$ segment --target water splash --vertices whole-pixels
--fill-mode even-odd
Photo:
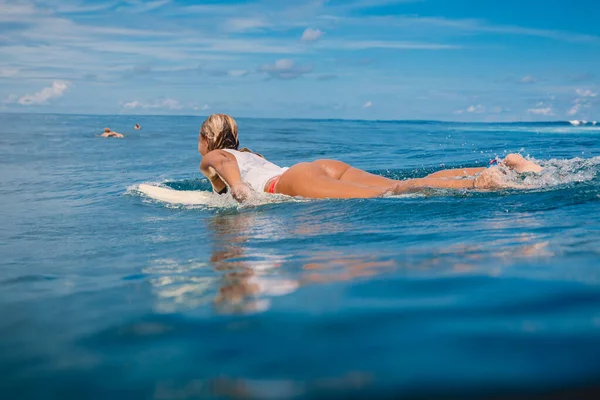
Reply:
[[[516,182],[522,183],[529,187],[536,188],[548,188],[577,183],[590,182],[597,178],[600,171],[600,157],[588,158],[590,159],[577,158],[561,160],[555,159],[544,161],[531,160],[537,162],[545,168],[540,174],[524,174],[518,175],[513,171],[509,171],[509,176]]]
[[[209,195],[206,204],[177,204],[165,202],[149,197],[139,189],[140,184],[128,186],[124,195],[128,195],[141,198],[144,203],[161,204],[167,208],[180,209],[239,209],[252,208],[272,204],[295,202],[303,202],[310,201],[310,199],[295,198],[283,195],[254,192],[251,198],[241,204],[236,201],[230,194],[218,195],[209,190],[204,191]],[[193,189],[189,189],[189,181],[165,181],[163,182],[144,182],[144,184],[172,189],[185,191],[198,190],[198,186],[194,184]]]

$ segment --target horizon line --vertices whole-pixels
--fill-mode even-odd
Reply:
[[[344,118],[322,118],[300,117],[281,118],[279,117],[258,117],[240,116],[235,119],[289,120],[310,121],[335,121],[394,122],[429,123],[446,123],[469,124],[538,124],[543,123],[547,124],[564,123],[570,123],[571,120],[552,120],[548,121],[544,120],[528,121],[466,121],[426,119],[366,119]],[[122,114],[98,113],[94,114],[84,113],[39,112],[28,112],[0,111],[0,115],[51,115],[74,116],[111,116],[134,117],[184,117],[205,118],[212,114],[203,115],[183,114]],[[585,120],[572,120],[582,122]],[[597,122],[595,120],[584,122]]]

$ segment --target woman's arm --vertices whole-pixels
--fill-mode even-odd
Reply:
[[[206,169],[201,162],[200,167],[201,172],[208,178],[212,186],[214,192],[218,194],[224,194],[228,192],[228,187],[224,180],[218,175],[214,169]]]
[[[243,183],[237,162],[234,156],[222,150],[213,150],[204,156],[200,165],[200,170],[210,181],[215,191],[220,192],[224,189],[226,185],[230,187],[233,197],[240,202],[244,201],[248,196],[251,190],[248,186]]]

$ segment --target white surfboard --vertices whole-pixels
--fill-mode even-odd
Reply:
[[[137,189],[140,192],[152,199],[172,204],[193,205],[207,205],[212,202],[215,202],[211,192],[205,191],[183,191],[146,184],[140,184]]]

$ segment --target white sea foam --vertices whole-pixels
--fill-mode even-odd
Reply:
[[[241,204],[236,201],[230,194],[218,195],[207,191],[201,193],[206,194],[205,201],[201,204],[179,204],[166,202],[149,197],[139,189],[141,184],[136,184],[128,187],[125,194],[136,196],[142,198],[144,202],[153,203],[159,203],[164,204],[167,208],[188,209],[211,209],[243,208],[263,206],[263,205],[290,202],[310,201],[306,199],[295,198],[288,196],[276,194],[271,194],[254,192],[251,198]],[[147,182],[143,184],[161,187],[166,187],[163,182]],[[180,191],[189,193],[191,191]]]
[[[600,156],[587,159],[580,158],[566,159],[536,160],[532,158],[529,159],[536,162],[545,168],[538,174],[529,173],[523,174],[518,174],[514,171],[501,167],[506,174],[507,182],[522,184],[530,188],[551,188],[557,186],[580,182],[585,182],[590,181],[597,177],[600,171]]]
[[[568,122],[575,127],[584,127],[595,126],[597,125],[597,121],[577,120],[572,120]]]

